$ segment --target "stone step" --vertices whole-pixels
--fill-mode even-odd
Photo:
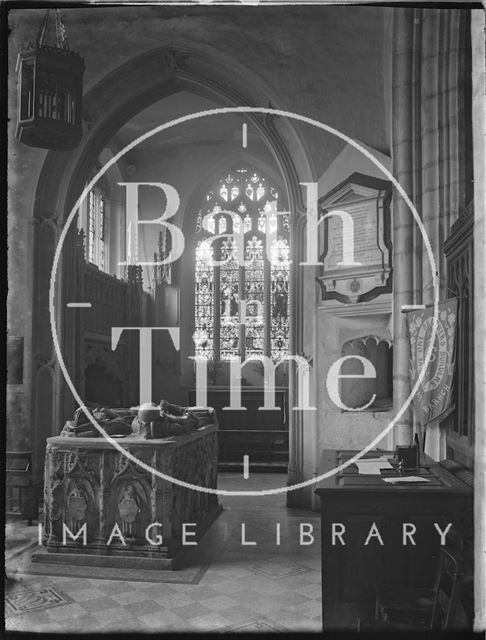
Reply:
[[[84,553],[50,553],[44,549],[32,555],[32,563],[51,564],[109,567],[118,567],[136,569],[172,569],[174,562],[173,558],[165,557],[142,557],[130,556],[126,554],[114,555],[103,555]]]

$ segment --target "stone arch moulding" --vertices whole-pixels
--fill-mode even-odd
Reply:
[[[37,185],[33,218],[42,219],[46,211],[57,212],[58,232],[82,190],[91,164],[121,126],[137,113],[164,97],[183,90],[209,98],[220,106],[256,106],[285,108],[271,92],[262,80],[252,72],[245,70],[244,80],[219,60],[217,66],[211,57],[185,48],[159,48],[136,57],[109,74],[91,89],[84,98],[83,115],[85,130],[82,140],[75,150],[68,152],[48,152]],[[292,258],[296,264],[302,260],[295,236],[295,218],[301,216],[304,210],[296,164],[305,182],[315,175],[304,146],[291,121],[266,114],[246,114],[246,121],[255,127],[270,150],[283,177],[291,210],[297,213],[291,223],[291,244],[294,248]],[[57,323],[63,356],[76,386],[82,374],[75,368],[78,352],[75,339],[76,331],[75,320],[65,321],[66,315],[62,313],[70,284],[76,276],[75,252],[69,250],[74,235],[68,233],[66,239],[67,248],[63,252],[60,273],[56,283]],[[46,402],[55,397],[52,409],[52,425],[38,423],[38,412],[43,410],[33,401],[32,425],[37,425],[33,435],[36,478],[41,479],[46,438],[57,433],[74,406],[70,390],[63,384],[61,370],[57,365],[51,392],[42,394]],[[35,291],[43,293],[33,298],[33,317],[38,319],[32,329],[32,357],[53,357],[54,349],[50,336],[43,335],[50,322],[41,316],[49,313],[41,299],[48,296],[49,280],[39,263],[40,236],[34,224],[34,256],[32,276]],[[295,290],[295,274],[290,281],[291,319],[299,308]],[[301,338],[290,321],[290,342],[295,353],[299,352]],[[38,397],[38,370],[32,370],[32,398]],[[290,377],[290,402],[294,401],[294,381]],[[290,444],[291,461],[300,457]],[[299,442],[298,433],[293,438],[291,425],[290,442]],[[294,481],[298,481],[302,469],[295,469]],[[292,156],[286,148],[291,143]],[[291,462],[289,471],[296,465]]]

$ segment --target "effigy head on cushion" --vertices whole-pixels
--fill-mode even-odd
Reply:
[[[139,407],[138,412],[138,418],[141,422],[148,423],[152,421],[160,419],[160,407],[152,403],[144,403]]]

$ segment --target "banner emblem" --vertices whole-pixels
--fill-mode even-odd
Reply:
[[[439,310],[435,342],[427,371],[422,383],[415,396],[413,404],[416,418],[422,426],[440,417],[451,405],[454,367],[455,363],[455,334],[457,314],[457,299],[453,298],[439,304]],[[411,386],[414,385],[423,367],[433,328],[433,307],[424,309],[414,310],[407,313],[408,334],[410,343],[410,350],[409,370]]]

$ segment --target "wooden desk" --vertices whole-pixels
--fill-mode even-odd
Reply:
[[[419,471],[403,474],[424,476],[430,482],[418,484],[388,484],[383,481],[386,471],[380,476],[359,475],[355,464],[321,482],[316,489],[321,501],[322,600],[324,630],[344,628],[356,630],[359,621],[373,621],[376,589],[379,584],[394,584],[406,586],[433,586],[441,538],[433,523],[444,530],[449,522],[453,523],[450,531],[460,535],[464,523],[472,518],[472,490],[437,463],[426,457]],[[324,450],[321,457],[320,474],[335,468],[358,452]],[[414,535],[415,547],[410,543],[403,545],[403,523],[412,523],[417,528]],[[345,528],[343,547],[336,536],[332,541],[332,523],[342,523]],[[376,534],[364,545],[374,522],[383,541],[382,547]],[[392,456],[392,452],[369,452],[365,457]],[[399,475],[394,470],[388,474]]]

